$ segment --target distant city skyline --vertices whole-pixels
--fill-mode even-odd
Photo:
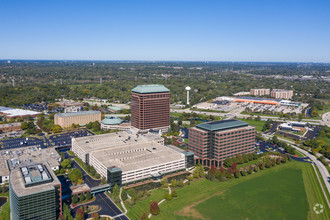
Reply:
[[[330,1],[291,0],[265,1],[258,0],[246,1],[241,0],[233,1],[171,1],[102,1],[15,1],[3,0],[0,4],[1,12],[0,17],[2,21],[0,39],[0,60],[82,60],[111,61],[179,61],[268,62],[311,62],[330,63],[330,12]]]

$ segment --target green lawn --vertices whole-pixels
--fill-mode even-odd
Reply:
[[[154,216],[153,219],[196,219],[200,218],[211,219],[313,219],[330,219],[329,211],[326,207],[326,203],[312,166],[310,164],[293,161],[292,162],[280,165],[243,177],[224,182],[214,182],[204,179],[198,180],[177,190],[178,197],[170,201],[166,201],[160,205],[161,212],[159,216]],[[138,201],[135,207],[131,207],[125,206],[129,209],[128,216],[132,219],[138,219],[144,212],[148,213],[150,202],[154,200],[160,201],[165,192],[163,188],[159,190],[154,190],[151,196],[147,199]],[[324,206],[324,212],[317,216],[312,209],[317,202]]]
[[[265,123],[265,121],[258,121],[252,120],[242,119],[238,119],[245,122],[246,122],[251,126],[252,126],[256,127],[256,131],[261,131]]]
[[[287,169],[283,169],[277,172],[270,172],[264,175],[234,186],[218,196],[214,196],[197,205],[195,209],[203,216],[208,219],[269,219],[307,219],[308,206],[306,194],[301,170],[292,168]]]
[[[130,219],[140,219],[144,212],[148,214],[149,214],[149,207],[151,202],[156,201],[158,202],[162,200],[166,192],[168,192],[168,191],[167,187],[166,189],[161,189],[153,190],[151,196],[147,197],[149,198],[137,200],[135,205],[133,206],[128,203],[129,202],[124,202],[125,206],[128,211],[128,214],[127,214]]]
[[[1,209],[0,216],[0,220],[9,220],[10,218],[10,207],[9,198],[9,194],[8,192],[4,194],[0,194],[0,196],[4,196],[8,197],[8,199],[7,203],[2,206]]]
[[[250,167],[248,166],[253,165],[257,163],[260,159],[259,157],[258,159],[250,161],[246,163],[241,164],[237,164],[237,168],[239,169],[245,167]]]

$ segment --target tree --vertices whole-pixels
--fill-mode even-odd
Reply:
[[[119,196],[120,190],[118,185],[116,183],[114,187],[113,186],[112,194],[113,198],[117,199]]]
[[[76,220],[84,220],[84,213],[82,209],[80,208],[78,208],[76,212],[75,219]]]
[[[71,181],[77,183],[79,179],[82,179],[83,177],[83,176],[80,170],[75,168],[68,176]]]
[[[73,199],[72,197],[72,202],[73,204],[77,204],[78,202],[78,198],[77,194],[74,194]]]
[[[65,169],[70,169],[71,167],[71,160],[67,159],[64,159],[61,164],[61,167]]]
[[[86,195],[86,200],[91,200],[92,198],[92,196],[89,190],[88,192],[87,190]]]
[[[95,212],[91,214],[92,219],[95,220],[99,220],[100,217],[98,213],[96,212]]]
[[[73,218],[71,214],[71,210],[70,209],[66,203],[63,203],[63,215],[65,220],[73,220]]]
[[[160,182],[161,184],[164,188],[168,187],[168,182],[167,178],[162,178]]]
[[[107,182],[106,178],[104,177],[102,177],[101,182],[102,185],[106,184]]]
[[[54,133],[58,133],[62,131],[62,127],[59,125],[54,125],[52,129],[53,134]]]
[[[126,201],[128,198],[126,190],[123,188],[122,189],[121,197],[123,201]]]
[[[170,201],[172,199],[172,195],[168,193],[166,193],[164,197],[166,200]]]
[[[172,190],[172,197],[177,197],[177,193],[176,190]]]
[[[232,158],[226,158],[224,162],[224,165],[227,167],[231,167],[232,166],[234,162]]]
[[[86,199],[83,193],[82,192],[79,198],[79,202],[82,202]]]
[[[136,197],[136,193],[134,188],[130,188],[127,193],[129,194],[127,195],[130,195],[132,197]]]
[[[160,209],[158,205],[158,203],[159,202],[155,201],[151,203],[150,206],[150,213],[153,215],[158,215],[160,213]]]

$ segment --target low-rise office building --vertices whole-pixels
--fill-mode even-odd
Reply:
[[[21,127],[21,123],[17,122],[17,123],[1,124],[0,125],[0,131],[5,132],[3,133],[7,132],[14,131],[22,130]]]
[[[130,123],[126,123],[120,118],[116,116],[109,116],[111,117],[107,117],[101,121],[101,129],[106,130],[113,130],[126,131],[131,129],[131,125]]]
[[[94,167],[100,175],[107,178],[108,183],[112,186],[116,184],[120,185],[150,178],[158,178],[165,174],[175,171],[184,169],[190,166],[193,166],[193,163],[187,163],[193,160],[193,154],[177,152],[168,147],[164,146],[164,139],[155,134],[133,134],[130,132],[121,132],[95,136],[78,138],[72,138],[72,151],[84,162]]]
[[[80,112],[62,113],[55,114],[54,119],[54,123],[64,128],[72,126],[72,124],[79,124],[80,126],[85,125],[88,123],[97,121],[100,122],[101,122],[101,112],[99,111],[78,111]]]
[[[242,121],[232,119],[228,120],[217,121],[200,124],[195,127],[189,128],[189,142],[188,147],[189,151],[194,152],[195,156],[195,163],[200,163],[204,166],[211,166],[220,167],[223,161],[227,158],[233,157],[239,154],[245,154],[254,152],[255,139],[255,128]]]

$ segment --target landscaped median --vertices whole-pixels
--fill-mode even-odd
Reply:
[[[76,157],[74,159],[83,170],[84,168],[84,171],[90,175],[93,179],[100,180],[101,178],[100,174],[97,173],[94,167],[86,164],[80,159],[80,158]]]

